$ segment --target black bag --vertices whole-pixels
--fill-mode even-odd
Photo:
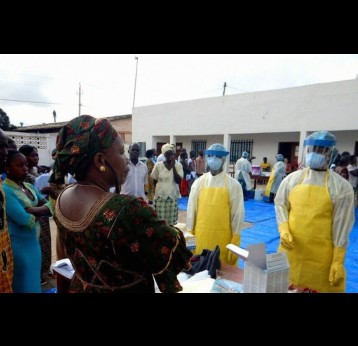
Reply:
[[[193,275],[204,270],[208,270],[208,274],[209,274],[211,278],[216,278],[216,271],[221,268],[220,255],[220,247],[217,245],[213,251],[206,249],[204,249],[200,255],[195,255],[191,258],[192,266],[191,270],[187,273]]]

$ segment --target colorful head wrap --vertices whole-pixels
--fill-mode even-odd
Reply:
[[[89,115],[82,115],[71,120],[61,129],[57,137],[56,144],[57,154],[54,165],[54,170],[50,180],[51,183],[56,183],[63,184],[65,175],[69,173],[75,176],[76,180],[84,177],[92,163],[95,154],[108,148],[111,146],[118,134],[109,121],[103,118],[97,119]]]

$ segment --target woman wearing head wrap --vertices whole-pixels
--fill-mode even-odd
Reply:
[[[182,289],[176,277],[182,269],[189,269],[191,252],[186,249],[184,237],[181,232],[158,218],[153,208],[140,198],[119,194],[119,187],[124,181],[128,172],[128,160],[125,156],[123,141],[107,119],[96,119],[88,114],[74,118],[60,130],[57,139],[57,154],[54,167],[54,172],[50,179],[55,183],[63,184],[66,173],[73,174],[79,184],[67,186],[57,198],[55,216],[55,221],[59,229],[60,241],[75,270],[70,289],[74,292],[154,292],[153,273],[162,292],[176,292]],[[116,187],[116,194],[108,192],[111,187]]]
[[[290,265],[290,284],[302,288],[307,288],[321,292],[344,292],[346,278],[344,266],[345,255],[348,244],[349,235],[354,223],[354,205],[353,190],[348,181],[329,169],[336,140],[335,136],[326,131],[319,131],[311,134],[304,142],[305,155],[301,162],[304,168],[289,175],[284,179],[277,192],[275,203],[276,214],[280,235],[280,244],[279,251],[286,252]]]
[[[274,202],[274,199],[277,191],[283,179],[286,175],[286,165],[284,162],[284,158],[282,154],[277,154],[276,157],[277,162],[276,163],[273,167],[265,190],[265,196],[268,197],[268,198],[267,202],[272,203]]]
[[[171,144],[167,143],[163,145],[161,149],[161,153],[157,158],[156,162],[160,162],[165,161],[165,158],[164,153],[170,149],[174,151],[174,146]]]
[[[153,179],[155,186],[154,206],[158,214],[158,217],[165,220],[172,225],[176,224],[178,220],[178,211],[179,185],[184,175],[183,170],[183,166],[175,160],[175,154],[172,145],[168,144],[162,147],[162,152],[165,157],[165,161],[157,162],[151,174],[151,178]]]
[[[228,264],[236,264],[238,257],[226,249],[227,244],[232,243],[239,246],[240,242],[240,234],[244,220],[244,211],[243,192],[240,183],[225,172],[223,169],[229,151],[221,144],[214,144],[205,151],[209,172],[204,174],[193,183],[188,203],[187,216],[187,229],[195,234],[196,240],[196,253],[199,254],[205,249],[214,250],[217,244],[220,248],[220,260]]]

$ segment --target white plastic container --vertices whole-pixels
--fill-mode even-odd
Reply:
[[[261,189],[257,189],[255,190],[254,199],[257,200],[262,200],[263,198],[263,190]]]

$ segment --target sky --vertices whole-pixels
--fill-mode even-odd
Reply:
[[[226,82],[225,95],[230,95],[257,91],[277,89],[344,80],[355,79],[358,74],[358,54],[0,54],[0,107],[8,116],[12,125],[25,126],[54,122],[53,112],[56,111],[56,122],[67,121],[81,114],[88,114],[98,117],[104,117],[131,114],[134,102],[134,107],[204,98],[222,96],[224,91],[224,84]]]

